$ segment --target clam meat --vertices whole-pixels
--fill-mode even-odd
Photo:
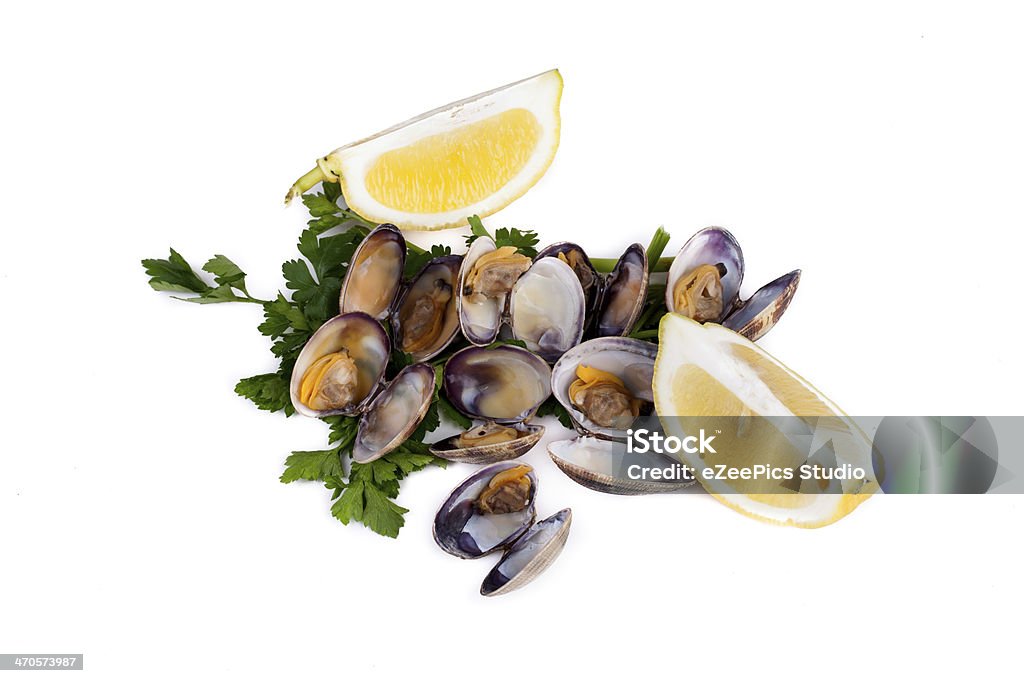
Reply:
[[[666,306],[669,311],[684,315],[698,322],[720,323],[752,340],[756,340],[768,332],[787,309],[799,283],[800,271],[796,270],[780,277],[761,288],[745,301],[739,296],[744,274],[744,257],[738,243],[730,232],[722,228],[710,227],[698,232],[686,242],[674,260],[668,274],[666,290]]]
[[[617,429],[627,429],[639,414],[642,401],[633,395],[622,380],[614,373],[580,364],[576,370],[577,378],[569,387],[568,392],[569,400],[590,420],[599,426]]]
[[[324,323],[310,338],[300,353],[293,368],[290,386],[291,400],[297,412],[304,415],[318,417],[341,414],[350,415],[358,414],[380,386],[390,354],[390,345],[386,331],[377,321],[362,312],[338,315]]]
[[[453,555],[466,559],[479,557],[510,544],[531,526],[535,517],[534,501],[537,487],[537,478],[531,467],[517,462],[506,462],[492,465],[477,471],[456,487],[443,503],[435,516],[433,530],[435,540],[441,548]]]
[[[459,325],[455,294],[461,256],[442,256],[428,262],[399,296],[391,320],[396,346],[402,351],[411,355],[414,361],[426,360],[435,356],[447,346],[458,333]]]
[[[494,422],[487,422],[481,425],[474,427],[458,435],[453,440],[453,445],[458,448],[465,448],[485,446],[506,443],[520,437],[520,431],[511,426],[501,425]]]
[[[583,342],[566,353],[552,368],[551,382],[553,394],[569,414],[580,432],[607,438],[624,438],[624,431],[630,427],[636,418],[648,412],[653,400],[652,387],[654,363],[658,348],[655,344],[625,337],[600,337]]]
[[[597,321],[597,336],[616,336],[625,335],[630,332],[646,303],[649,280],[647,256],[643,247],[639,244],[632,244],[622,255],[609,275],[605,286]]]
[[[519,253],[512,247],[497,248],[491,237],[479,237],[472,243],[463,260],[458,282],[457,303],[460,326],[467,340],[474,345],[487,345],[497,337],[505,313],[507,300],[512,287],[521,274],[530,268],[531,262],[529,258]]]
[[[504,425],[489,421],[437,442],[431,446],[431,451],[434,455],[451,461],[478,464],[489,464],[511,460],[527,453],[537,444],[544,432],[544,426],[521,423],[512,425]]]

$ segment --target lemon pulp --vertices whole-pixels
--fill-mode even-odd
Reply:
[[[439,213],[471,205],[493,194],[509,182],[528,162],[542,134],[542,128],[536,116],[528,109],[514,108],[453,130],[425,137],[407,146],[385,152],[375,160],[366,176],[365,185],[368,192],[375,200],[390,208],[411,213]]]

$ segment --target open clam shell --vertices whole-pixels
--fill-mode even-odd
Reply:
[[[521,511],[502,514],[481,514],[475,504],[494,476],[504,471],[522,465],[515,461],[494,464],[479,470],[471,475],[456,487],[443,502],[435,516],[433,527],[433,536],[436,543],[446,552],[462,559],[474,559],[509,545],[529,529],[535,518],[535,501],[537,486],[537,477],[532,469],[528,474],[531,484],[527,506]]]
[[[528,271],[522,274],[513,286],[510,298],[510,327],[515,338],[524,342],[529,350],[541,356],[545,361],[554,362],[565,352],[581,341],[585,325],[586,305],[584,293],[576,274],[569,265],[555,257],[546,257],[535,261]]]
[[[505,424],[513,424],[527,421],[551,393],[551,370],[542,358],[524,349],[513,346],[498,346],[493,348],[471,347],[456,352],[445,364],[443,378],[445,393],[452,405],[462,413],[473,418]]]
[[[504,442],[492,444],[471,446],[459,446],[458,441],[458,434],[440,441],[432,445],[430,449],[434,455],[450,461],[474,464],[491,464],[511,460],[526,454],[537,444],[544,433],[544,427],[539,425],[516,424],[511,426],[515,428],[519,434],[517,438]]]
[[[611,441],[588,436],[548,443],[549,456],[559,469],[576,482],[585,487],[599,492],[618,495],[638,495],[674,492],[693,484],[694,480],[655,480],[648,478],[632,479],[621,472],[621,463],[616,464],[616,457],[621,455],[623,446]],[[653,455],[650,464],[663,468],[673,463],[663,456]]]
[[[483,596],[495,596],[502,595],[523,587],[535,579],[553,563],[564,547],[571,527],[572,517],[571,509],[567,508],[535,524],[508,549],[497,564],[487,575],[482,583],[480,591]]]
[[[428,262],[401,292],[391,314],[392,329],[396,348],[411,355],[415,362],[431,359],[448,346],[458,333],[460,328],[456,293],[462,256],[450,255],[435,258]]]
[[[342,287],[339,302],[341,313],[364,312],[379,321],[387,318],[401,286],[406,254],[405,239],[398,228],[390,224],[382,224],[370,232],[363,240],[354,253]]]
[[[368,314],[358,312],[339,315],[325,322],[309,339],[298,356],[292,372],[290,384],[290,395],[293,406],[300,414],[313,417],[322,417],[332,415],[357,415],[371,399],[382,381],[390,355],[390,342],[384,328]],[[352,399],[344,405],[330,409],[315,409],[300,401],[300,392],[303,378],[314,363],[331,354],[343,351],[354,361],[356,372],[356,381],[352,391]]]
[[[594,422],[569,399],[569,388],[577,378],[577,369],[581,364],[613,374],[621,380],[632,396],[646,403],[653,403],[652,385],[655,360],[658,348],[655,344],[625,337],[600,337],[581,343],[562,356],[552,369],[551,378],[552,393],[567,411],[581,433],[613,439],[625,439],[625,430],[605,427]]]
[[[642,245],[635,243],[627,248],[618,261],[607,279],[596,323],[597,336],[620,336],[628,334],[643,309],[646,302],[649,279],[646,252]]]
[[[478,300],[465,295],[467,277],[480,257],[497,249],[494,241],[489,237],[483,236],[474,240],[464,256],[458,280],[457,297],[457,309],[462,333],[472,345],[485,345],[494,341],[499,332],[506,307],[507,295],[494,298],[482,298]]]
[[[430,406],[435,386],[435,374],[432,366],[427,362],[405,367],[370,403],[360,419],[352,449],[352,459],[360,464],[371,462],[394,450],[416,430]]]
[[[534,260],[538,260],[549,257],[554,257],[564,261],[571,266],[579,281],[585,297],[585,309],[586,325],[588,329],[600,303],[603,287],[603,278],[593,265],[585,251],[577,244],[569,242],[558,242],[550,245],[540,250]]]
[[[722,322],[723,326],[733,330],[754,342],[766,334],[776,323],[788,308],[799,284],[801,274],[801,270],[795,270],[774,280],[761,288],[745,301]]]
[[[701,265],[715,265],[719,267],[723,305],[721,317],[709,322],[719,322],[726,317],[737,303],[744,272],[744,258],[738,242],[729,231],[719,227],[708,227],[694,234],[683,246],[673,261],[667,277],[666,296],[666,306],[670,312],[677,312],[674,294],[676,284]]]

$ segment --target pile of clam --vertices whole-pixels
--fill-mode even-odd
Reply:
[[[360,417],[352,454],[355,462],[366,463],[389,453],[409,437],[423,419],[435,394],[435,376],[431,360],[457,342],[461,347],[443,363],[443,391],[453,407],[474,421],[472,428],[433,444],[432,453],[451,461],[488,465],[454,490],[440,510],[433,531],[440,547],[461,557],[476,557],[502,548],[506,555],[484,583],[484,594],[500,594],[525,583],[551,562],[566,539],[571,515],[567,509],[534,525],[533,499],[537,479],[529,466],[510,462],[531,450],[541,439],[545,428],[531,422],[540,406],[553,394],[571,417],[579,436],[549,444],[550,458],[573,480],[601,492],[632,494],[674,490],[686,483],[625,481],[611,475],[611,449],[637,417],[651,414],[655,344],[628,337],[647,301],[650,277],[647,253],[638,243],[627,248],[608,275],[600,274],[579,244],[557,242],[530,258],[485,236],[473,240],[466,254],[435,257],[407,282],[403,277],[407,245],[399,229],[385,223],[369,233],[353,255],[340,295],[340,314],[326,322],[309,340],[295,363],[289,390],[297,412],[308,416],[356,415]],[[755,340],[766,333],[785,312],[799,283],[799,270],[770,282],[745,300],[739,297],[745,262],[736,238],[722,228],[706,228],[689,239],[673,260],[665,284],[665,307],[701,322],[719,323]],[[519,491],[518,510],[495,512],[486,501],[492,491]],[[415,361],[386,383],[384,375],[394,346]],[[516,339],[526,347],[493,344],[500,339]]]

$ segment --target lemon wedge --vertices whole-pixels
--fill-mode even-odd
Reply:
[[[714,453],[679,454],[708,492],[727,506],[750,517],[777,524],[811,528],[828,525],[847,515],[878,488],[871,467],[871,445],[866,435],[826,396],[748,339],[720,325],[698,323],[679,314],[668,314],[661,320],[653,383],[654,404],[666,435],[682,439],[702,428],[716,431]],[[722,466],[740,469],[758,466],[775,470],[777,478],[766,476],[757,483],[721,475]],[[862,470],[864,477],[833,477],[836,467],[829,468],[829,476],[813,468],[824,451],[833,465]],[[811,477],[801,477],[801,467],[806,465]],[[783,474],[788,467],[792,475]]]
[[[560,131],[559,106],[563,81],[557,69],[446,105],[374,135],[335,150],[317,162],[317,167],[294,184],[286,198],[286,203],[321,181],[339,182],[347,205],[366,219],[381,223],[392,223],[401,228],[430,230],[464,226],[469,215],[487,216],[507,206],[533,186],[550,166],[558,147]]]

